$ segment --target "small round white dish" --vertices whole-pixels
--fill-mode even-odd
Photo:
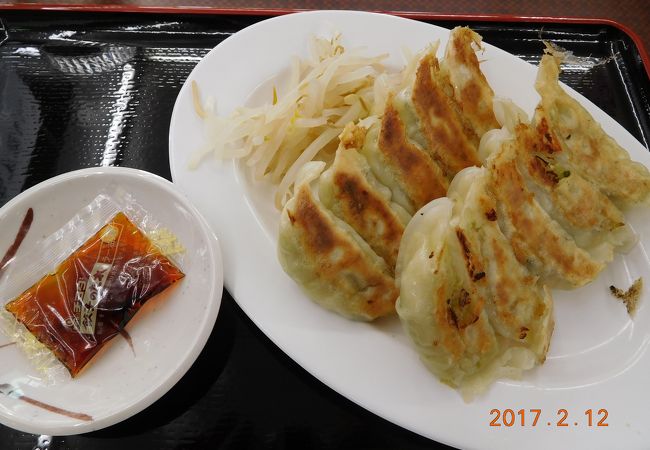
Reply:
[[[441,56],[450,30],[424,23],[388,15],[349,11],[318,11],[281,16],[254,24],[223,41],[198,64],[179,93],[170,124],[170,164],[174,182],[193,201],[222,240],[225,284],[230,293],[255,324],[296,362],[334,390],[377,415],[424,436],[461,448],[502,449],[595,448],[647,448],[650,441],[649,387],[650,359],[650,314],[648,289],[644,290],[636,316],[631,320],[622,304],[609,294],[609,284],[627,289],[640,275],[650,281],[650,211],[640,207],[627,217],[641,240],[627,255],[619,255],[593,283],[579,290],[553,291],[556,325],[546,363],[525,374],[522,380],[503,380],[494,384],[486,394],[468,403],[426,370],[395,317],[369,324],[351,321],[324,310],[311,301],[283,271],[276,257],[277,231],[280,215],[272,203],[272,185],[251,182],[234,162],[208,160],[195,170],[187,168],[191,153],[204,145],[204,127],[193,108],[191,81],[197,81],[203,99],[215,98],[219,115],[227,115],[237,106],[271,101],[273,84],[280,86],[293,55],[308,56],[310,34],[331,36],[340,31],[345,48],[365,47],[367,55],[390,54],[386,64],[396,69],[403,65],[403,48],[416,52],[439,38]],[[487,43],[480,57],[483,70],[497,96],[510,98],[531,116],[540,98],[534,90],[536,67]],[[567,89],[630,154],[632,158],[650,167],[650,153],[623,127],[581,95]],[[505,424],[501,417],[491,426],[496,414],[508,410]]]
[[[33,367],[20,349],[13,345],[0,348],[0,384],[8,383],[25,396],[65,410],[92,416],[92,421],[79,420],[35,406],[12,396],[0,394],[0,423],[27,433],[55,435],[69,435],[94,431],[117,423],[141,411],[165,394],[189,369],[203,348],[213,328],[220,306],[223,282],[221,255],[218,241],[199,213],[171,183],[154,174],[129,168],[104,167],[78,170],[45,181],[23,192],[0,209],[0,253],[4,253],[12,243],[26,211],[32,207],[35,219],[16,256],[33,249],[42,239],[58,229],[83,207],[91,202],[100,191],[115,183],[130,193],[160,224],[174,233],[185,248],[182,267],[186,275],[160,302],[154,297],[127,327],[135,350],[135,355],[126,341],[119,336],[111,341],[77,378],[50,383]],[[10,341],[6,336],[0,333],[0,346]],[[0,298],[0,305],[10,299]]]

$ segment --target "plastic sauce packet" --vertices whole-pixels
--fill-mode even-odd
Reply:
[[[0,326],[25,352],[35,365],[51,379],[61,368],[58,359],[74,378],[108,341],[119,334],[129,337],[123,328],[147,301],[185,276],[177,265],[184,250],[172,234],[155,221],[129,194],[119,189],[113,189],[99,195],[59,230],[39,243],[35,249],[12,261],[10,268],[0,282],[0,292],[22,292],[14,297],[2,300],[3,312],[0,316]],[[172,261],[171,254],[175,254],[177,261]]]

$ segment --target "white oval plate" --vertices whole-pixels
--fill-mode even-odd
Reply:
[[[307,55],[309,35],[340,31],[346,47],[366,46],[368,54],[389,53],[391,66],[402,67],[402,47],[416,51],[438,38],[444,50],[449,30],[414,21],[385,15],[358,12],[322,11],[281,16],[252,25],[222,42],[198,64],[179,93],[170,127],[170,163],[174,181],[199,208],[222,240],[226,288],[258,327],[298,364],[339,393],[376,414],[417,433],[445,443],[466,448],[512,448],[543,449],[567,445],[586,448],[615,448],[624,442],[627,448],[645,447],[650,440],[650,380],[650,357],[646,351],[650,336],[650,317],[645,290],[634,321],[630,320],[623,306],[608,293],[609,284],[626,288],[640,275],[649,281],[650,265],[645,249],[650,235],[650,213],[636,210],[628,218],[642,240],[627,256],[618,258],[591,286],[572,292],[555,292],[556,326],[547,363],[525,375],[523,381],[498,381],[487,394],[466,405],[455,391],[438,382],[419,361],[396,317],[371,324],[348,321],[314,305],[282,270],[276,258],[276,239],[279,214],[273,207],[269,186],[251,183],[232,162],[207,161],[196,170],[188,170],[188,157],[203,144],[204,129],[193,109],[190,81],[197,80],[203,97],[217,99],[218,114],[226,114],[238,106],[272,99],[270,79],[288,68],[291,55]],[[531,115],[539,99],[533,87],[537,68],[488,44],[481,65],[497,95],[511,98]],[[613,137],[629,150],[633,158],[650,166],[650,153],[621,126],[580,95],[571,91]],[[525,410],[524,427],[518,414],[515,426],[490,427],[492,409]],[[567,427],[557,426],[559,409],[568,410]],[[595,426],[604,414],[597,411],[607,409],[607,427]],[[530,409],[542,409],[535,427]],[[589,427],[585,410],[593,408],[593,426]],[[260,95],[258,86],[266,87]],[[257,98],[249,98],[257,90]]]
[[[30,206],[34,211],[34,221],[17,255],[31,250],[38,242],[58,229],[113,182],[127,190],[160,224],[174,233],[185,248],[182,267],[186,275],[179,285],[170,290],[164,301],[151,300],[151,308],[137,316],[127,327],[135,349],[135,356],[124,339],[118,336],[88,366],[77,378],[53,384],[46,383],[20,350],[15,346],[0,348],[0,384],[9,383],[21,390],[23,395],[66,410],[90,415],[95,420],[88,422],[53,413],[8,396],[0,395],[0,423],[28,433],[55,435],[68,435],[89,432],[109,426],[136,414],[161,397],[186,373],[200,353],[213,328],[220,306],[223,282],[222,266],[219,245],[212,231],[197,211],[173,184],[154,174],[129,168],[103,167],[70,172],[45,181],[23,192],[0,209],[0,254],[4,252],[13,241],[25,213]],[[7,337],[0,333],[0,345],[8,342]]]

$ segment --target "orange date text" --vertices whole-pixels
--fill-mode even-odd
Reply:
[[[491,419],[489,423],[490,427],[536,427],[540,426],[547,427],[609,427],[607,420],[609,415],[608,410],[603,408],[597,409],[588,409],[583,411],[570,413],[567,409],[562,408],[549,412],[539,409],[493,409],[489,413]]]

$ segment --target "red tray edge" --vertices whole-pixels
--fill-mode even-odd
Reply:
[[[85,5],[45,3],[38,4],[24,3],[0,4],[0,10],[20,10],[98,12],[145,13],[178,14],[252,15],[269,16],[276,16],[298,12],[309,11],[306,9],[274,8],[225,8],[190,6],[168,7],[128,5],[111,5],[89,4]],[[378,10],[376,12],[394,15],[407,18],[423,20],[430,20],[510,22],[552,23],[603,24],[617,28],[630,37],[638,49],[647,74],[650,78],[650,57],[641,39],[636,32],[623,23],[606,18],[532,16],[505,15],[491,14],[443,14],[427,12],[414,12]]]

